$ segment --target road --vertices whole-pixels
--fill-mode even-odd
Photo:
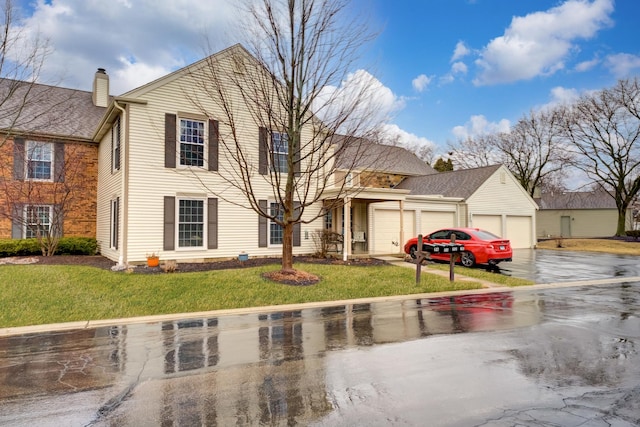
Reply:
[[[319,426],[513,426],[634,426],[640,423],[640,282],[620,283],[593,286],[536,288],[504,292],[486,291],[465,296],[403,299],[278,312],[252,313],[0,338],[0,426],[312,425]]]

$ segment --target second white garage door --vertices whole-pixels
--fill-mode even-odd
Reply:
[[[373,230],[374,242],[373,253],[378,254],[382,254],[401,253],[405,242],[401,241],[400,228],[400,210],[375,209],[374,213]],[[415,237],[415,211],[404,211],[404,239],[407,240],[412,237]]]
[[[425,235],[442,228],[447,228],[455,226],[455,212],[427,211],[421,211],[421,232]]]

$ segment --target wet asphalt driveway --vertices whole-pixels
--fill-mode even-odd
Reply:
[[[512,262],[501,263],[499,266],[502,273],[534,281],[539,284],[569,282],[574,281],[607,279],[619,277],[640,277],[640,257],[627,255],[615,255],[602,253],[545,250],[515,249]]]

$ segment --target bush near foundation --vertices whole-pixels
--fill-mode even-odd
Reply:
[[[25,256],[38,256],[42,255],[42,250],[40,245],[36,239],[0,239],[0,257]],[[61,238],[56,251],[56,255],[96,255],[98,246],[96,239],[83,237],[64,237]]]
[[[637,240],[638,239],[640,238],[640,230],[626,230],[625,232],[627,236],[632,237]]]

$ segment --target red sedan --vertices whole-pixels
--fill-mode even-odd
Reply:
[[[475,228],[448,228],[436,231],[428,235],[423,237],[423,244],[443,244],[450,243],[452,234],[456,235],[456,243],[464,244],[464,251],[460,253],[460,263],[466,267],[470,267],[476,264],[486,264],[495,265],[504,261],[512,261],[512,251],[509,240],[501,238],[487,231]],[[415,253],[417,249],[417,237],[408,240],[404,246],[404,252],[416,258]],[[451,258],[449,253],[430,253],[431,259],[447,261]],[[427,251],[427,247],[423,247],[423,251]]]

